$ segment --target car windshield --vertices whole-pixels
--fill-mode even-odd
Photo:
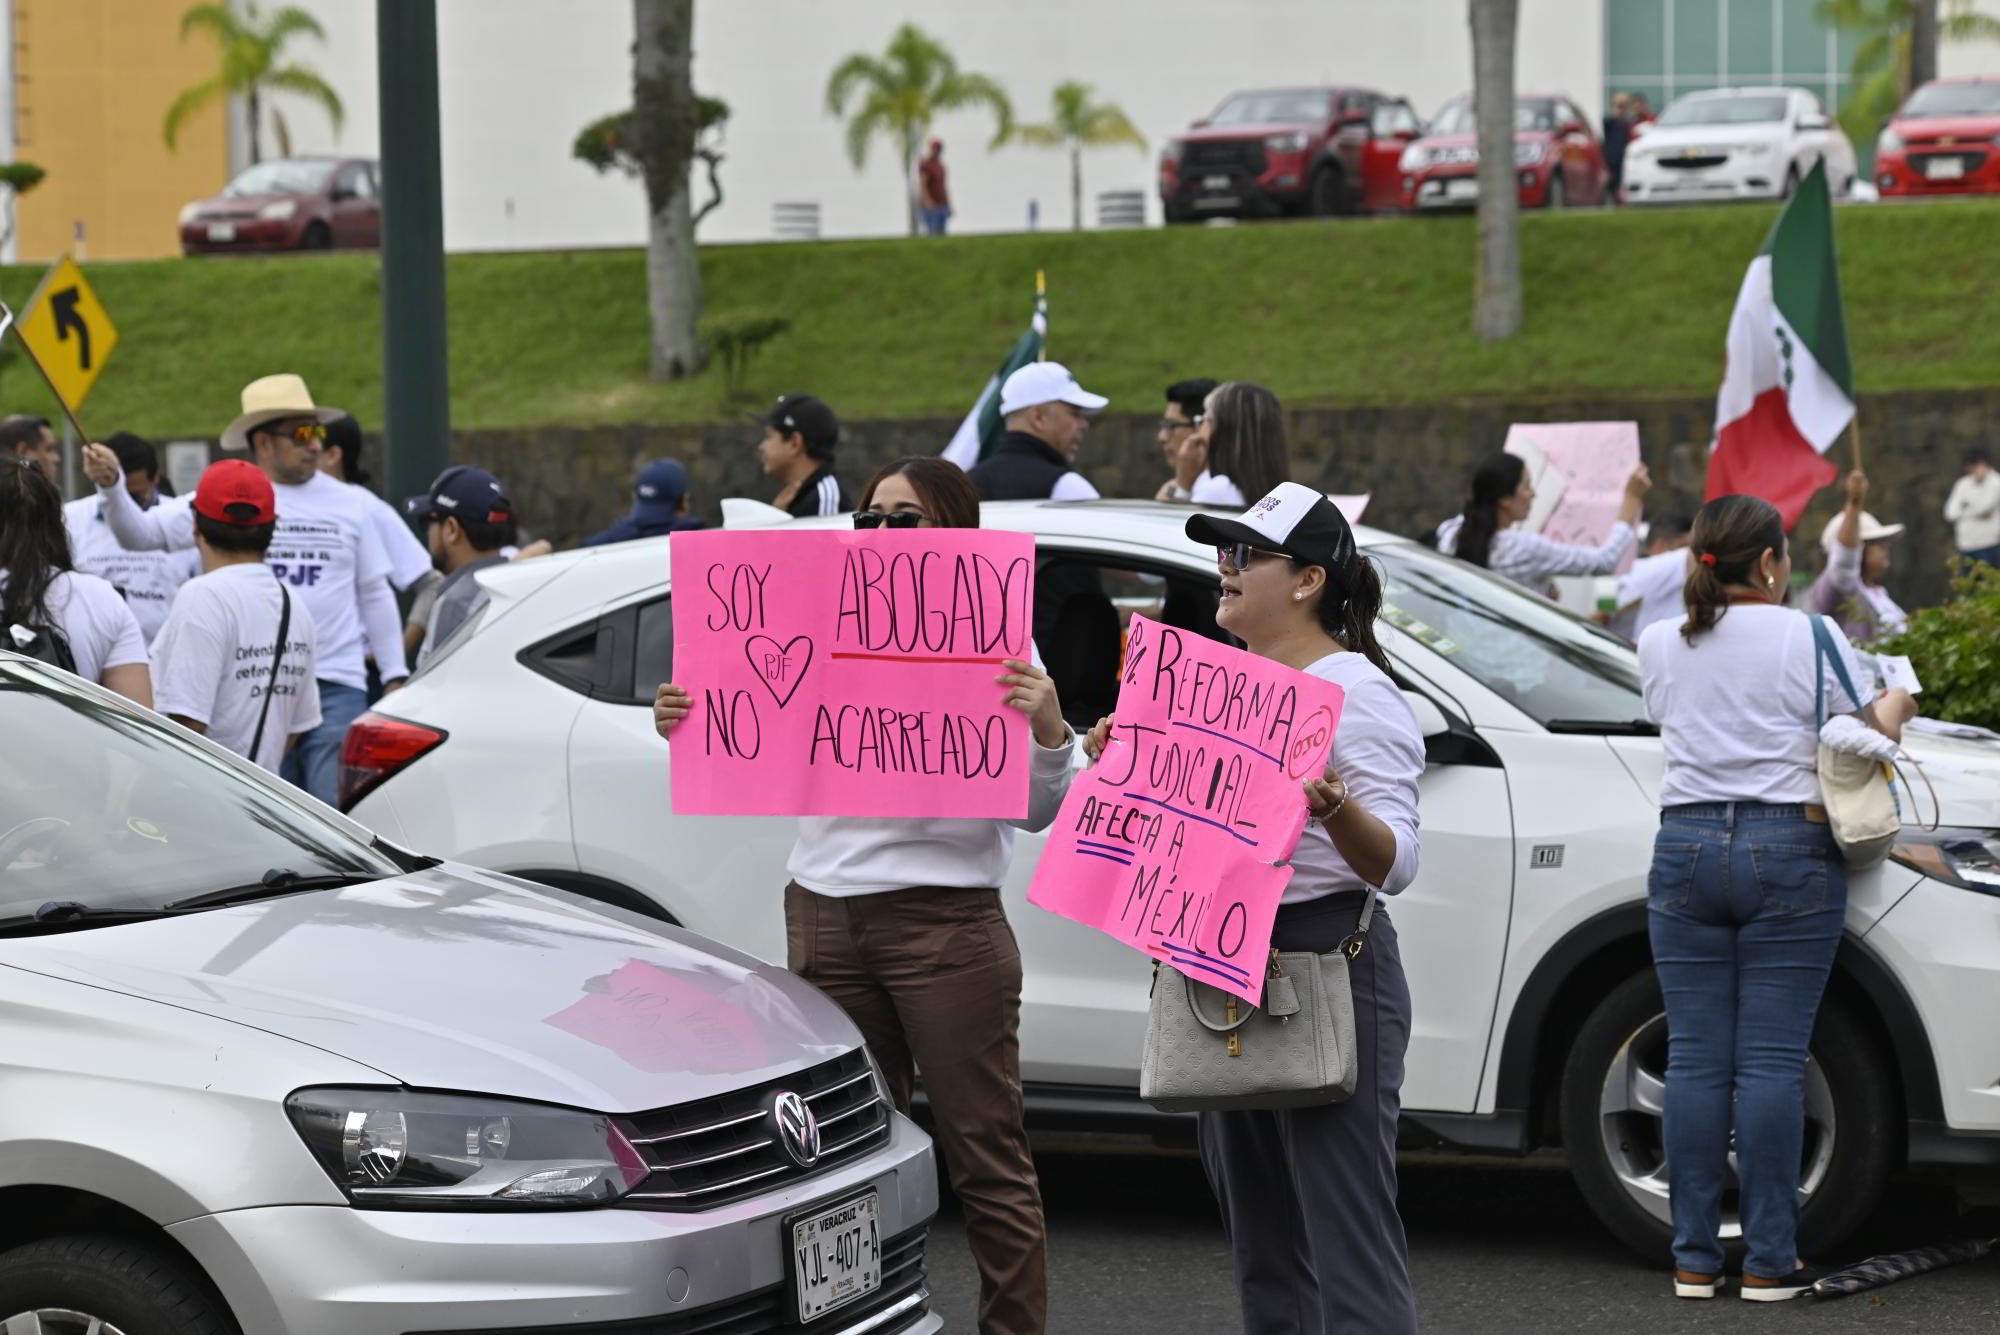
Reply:
[[[246,170],[229,183],[222,192],[226,196],[247,196],[321,193],[334,168],[333,162],[281,160],[259,164]]]
[[[1477,126],[1472,104],[1465,100],[1456,100],[1444,106],[1428,128],[1428,134],[1437,136],[1477,134]],[[1546,101],[1525,101],[1517,104],[1515,114],[1515,132],[1547,131],[1555,128],[1554,106]]]
[[[1629,644],[1500,577],[1412,544],[1372,548],[1367,554],[1380,563],[1386,584],[1382,617],[1545,725],[1560,720],[1572,731],[1586,731],[1591,723],[1613,728],[1645,719],[1637,654]]]
[[[2000,81],[1952,84],[1931,84],[1919,89],[1912,95],[1900,114],[1909,118],[1930,118],[1969,115],[2000,115]]]
[[[1230,97],[1209,119],[1210,123],[1216,125],[1273,123],[1278,122],[1321,122],[1329,118],[1332,94],[1325,91],[1303,90],[1282,90],[1239,94]]]
[[[1692,97],[1676,102],[1658,118],[1660,126],[1760,124],[1781,122],[1786,119],[1788,99],[1777,94],[1733,97]]]
[[[12,657],[0,666],[0,846],[0,918],[29,914],[46,903],[70,901],[94,910],[145,911],[204,892],[257,883],[275,869],[301,876],[384,877],[400,871],[394,861],[278,783],[256,783],[162,717],[109,701],[64,673]]]

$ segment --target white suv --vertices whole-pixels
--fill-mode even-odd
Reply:
[[[1412,543],[1363,529],[1359,539],[1387,578],[1382,640],[1427,732],[1422,876],[1393,902],[1416,1008],[1403,1101],[1411,1137],[1507,1154],[1561,1142],[1586,1197],[1612,1229],[1635,1246],[1658,1251],[1669,1236],[1659,1123],[1666,1033],[1646,936],[1645,888],[1662,758],[1643,711],[1635,653],[1623,643],[1505,582]],[[358,817],[409,845],[661,914],[770,960],[784,959],[781,900],[793,820],[674,816],[669,799],[669,747],[652,732],[649,705],[655,683],[673,678],[669,544],[652,539],[483,572],[493,602],[428,668],[349,734],[345,779]],[[2000,745],[1922,738],[1947,829],[1912,832],[1892,863],[1852,879],[1847,931],[1815,1041],[1804,1179],[1806,1245],[1817,1251],[1861,1221],[1894,1171],[2000,1167],[2000,1028],[1991,1023],[2000,986]],[[1034,533],[1039,549],[1036,637],[1074,722],[1111,712],[1123,621],[1133,612],[1214,636],[1214,555],[1184,538],[1185,507],[1109,502],[988,504],[985,525]],[[1147,1118],[1134,1092],[1148,986],[1146,961],[1111,939],[1024,903],[1041,840],[1022,839],[1005,891],[1027,969],[1022,1052],[1033,1114],[1048,1121]]]

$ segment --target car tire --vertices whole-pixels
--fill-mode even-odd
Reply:
[[[1656,973],[1649,969],[1631,976],[1605,996],[1578,1033],[1566,1060],[1559,1094],[1561,1130],[1572,1176],[1588,1205],[1614,1236],[1651,1261],[1669,1260],[1671,1237],[1658,1111],[1632,1107],[1607,1112],[1606,1104],[1621,1100],[1620,1089],[1662,1091],[1666,1048],[1664,1007]],[[1823,1002],[1812,1041],[1806,1091],[1808,1123],[1805,1172],[1812,1187],[1800,1214],[1799,1248],[1806,1256],[1828,1253],[1866,1221],[1898,1160],[1902,1137],[1896,1100],[1897,1072],[1878,1044],[1837,1002]],[[1733,1257],[1741,1253],[1740,1224],[1725,1196],[1724,1239]]]
[[[332,247],[332,238],[330,230],[325,223],[316,221],[307,226],[302,236],[300,249],[305,250],[326,250]]]
[[[1314,170],[1309,180],[1306,198],[1305,212],[1310,216],[1319,217],[1339,216],[1351,212],[1342,174],[1338,169],[1328,165],[1322,165]]]
[[[1549,211],[1558,211],[1563,209],[1567,203],[1563,176],[1560,170],[1552,172],[1544,197],[1543,208]]]
[[[236,1335],[237,1327],[217,1298],[179,1262],[163,1251],[121,1237],[79,1234],[31,1243],[0,1254],[0,1329],[24,1328],[52,1335],[81,1335],[100,1330],[127,1335]]]

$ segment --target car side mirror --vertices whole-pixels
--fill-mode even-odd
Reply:
[[[1830,122],[1826,117],[1809,116],[1799,119],[1798,128],[1803,131],[1822,131],[1830,128]]]
[[[1438,705],[1426,696],[1415,691],[1405,690],[1400,693],[1414,714],[1420,735],[1426,738],[1448,734],[1451,730],[1451,725]]]
[[[1203,118],[1192,122],[1190,128],[1196,129],[1207,128],[1210,124],[1210,120]]]

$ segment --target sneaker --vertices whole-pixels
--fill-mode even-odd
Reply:
[[[1828,1272],[1818,1267],[1810,1267],[1802,1261],[1791,1275],[1781,1279],[1770,1279],[1754,1275],[1747,1271],[1742,1275],[1740,1295],[1744,1300],[1763,1302],[1782,1301],[1805,1296],[1810,1293],[1815,1283]]]
[[[1677,1269],[1674,1275],[1674,1290],[1676,1298],[1691,1299],[1711,1299],[1717,1296],[1720,1289],[1726,1285],[1726,1277],[1718,1273],[1706,1274]]]

